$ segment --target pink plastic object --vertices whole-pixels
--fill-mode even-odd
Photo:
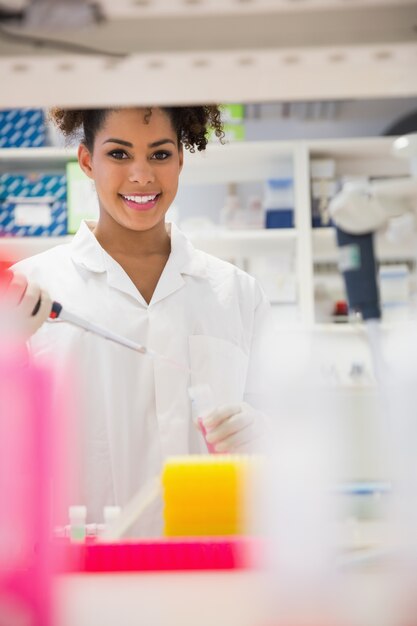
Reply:
[[[27,623],[33,626],[51,626],[50,603],[51,561],[49,484],[51,480],[52,449],[51,433],[52,423],[48,389],[50,385],[47,373],[21,362],[21,353],[1,342],[0,349],[0,577],[0,623],[10,625]]]
[[[216,538],[198,539],[168,539],[146,540],[138,542],[111,543],[70,544],[61,540],[61,548],[65,557],[61,561],[66,563],[65,572],[128,572],[199,570],[227,570],[244,569],[251,566],[251,555],[262,548],[261,541],[250,538]]]
[[[202,433],[204,437],[204,439],[206,443],[208,452],[212,454],[216,454],[216,451],[214,445],[208,442],[206,437],[207,435],[207,431],[203,423],[203,418],[199,417],[198,420],[199,426]]]

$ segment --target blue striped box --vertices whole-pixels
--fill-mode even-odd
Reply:
[[[6,173],[0,175],[0,236],[60,236],[67,234],[66,176],[49,174],[25,174],[19,175]]]
[[[44,113],[41,109],[0,109],[0,148],[23,147],[40,147],[46,145],[46,129]]]

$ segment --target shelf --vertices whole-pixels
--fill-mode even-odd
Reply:
[[[335,171],[336,177],[349,175],[354,176],[383,177],[406,176],[410,175],[409,159],[400,158],[393,153],[393,137],[376,137],[372,138],[313,141],[308,142],[311,159],[331,159],[335,161]]]
[[[374,158],[378,156],[392,156],[393,137],[366,137],[362,138],[331,139],[319,140],[312,140],[308,141],[309,148],[312,158],[322,158],[326,157],[330,158],[351,157],[365,159]]]
[[[363,0],[359,3],[342,0],[259,0],[255,2],[231,0],[100,0],[99,4],[105,17],[100,23],[61,31],[51,14],[51,24],[44,23],[41,31],[31,31],[30,35],[49,40],[47,45],[35,45],[23,42],[24,33],[16,29],[19,39],[4,33],[0,40],[0,74],[7,89],[1,89],[0,107],[30,106],[97,107],[165,105],[200,104],[204,102],[267,102],[326,99],[401,97],[417,95],[416,64],[417,46],[413,29],[417,16],[415,0]]]
[[[275,251],[294,250],[297,234],[296,229],[266,229],[261,230],[217,231],[201,233],[196,232],[187,234],[195,247],[211,254],[217,255],[223,258],[230,258],[234,256],[244,258],[254,254],[267,254]]]
[[[163,51],[132,53],[124,57],[102,55],[58,54],[38,56],[26,54],[0,55],[0,73],[7,88],[2,90],[0,96],[0,108],[61,106],[69,108],[90,108],[124,106],[183,106],[185,96],[188,105],[199,105],[206,102],[241,102],[245,103],[402,97],[417,96],[416,66],[417,44],[413,42],[399,42],[345,45],[336,42],[330,46],[321,45],[258,49],[249,48],[243,38],[240,46],[232,50]],[[132,81],[132,76],[140,76],[140,81]],[[216,43],[216,32],[211,39]],[[136,31],[136,41],[141,39]]]
[[[65,166],[68,161],[77,159],[77,150],[73,148],[40,147],[42,148],[4,148],[0,149],[0,172],[8,172],[11,170],[15,172],[30,171],[42,172],[46,169],[50,171],[55,170],[65,171]]]
[[[0,163],[7,162],[12,162],[14,166],[22,161],[32,163],[40,161],[43,163],[56,162],[65,163],[69,160],[77,160],[77,148],[69,148],[53,147],[45,146],[47,147],[33,148],[4,148],[0,149]]]
[[[297,233],[295,229],[254,229],[232,230],[226,230],[214,229],[211,231],[198,232],[200,231],[187,232],[187,236],[194,242],[201,242],[219,240],[232,244],[237,243],[245,245],[250,245],[259,243],[261,245],[276,244],[277,242],[292,241],[296,239]]]
[[[342,11],[346,8],[345,4],[339,0],[310,0],[298,3],[287,0],[259,0],[255,3],[247,2],[236,2],[236,0],[204,0],[194,2],[181,0],[152,0],[133,3],[132,0],[120,0],[116,3],[112,0],[101,0],[100,4],[108,17],[115,19],[129,18],[133,19],[139,17],[143,19],[159,17],[179,17],[219,15],[256,15],[263,12],[267,12],[281,14],[305,11],[307,9],[311,11],[336,10]],[[361,8],[396,7],[400,4],[404,5],[412,5],[414,0],[404,0],[399,4],[399,0],[361,0]]]

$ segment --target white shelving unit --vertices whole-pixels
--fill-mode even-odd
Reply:
[[[408,176],[408,161],[395,158],[391,153],[392,138],[373,138],[344,140],[277,142],[246,142],[222,145],[210,145],[205,153],[187,154],[181,180],[183,185],[201,185],[234,182],[262,181],[272,176],[277,168],[284,166],[293,172],[295,197],[295,228],[233,231],[216,230],[191,233],[191,238],[196,246],[208,252],[224,258],[236,256],[249,258],[261,255],[286,252],[295,256],[298,316],[303,325],[310,326],[314,321],[314,264],[336,264],[337,252],[333,228],[311,228],[310,159],[331,158],[336,161],[336,175]],[[0,171],[63,171],[68,160],[77,158],[75,149],[39,148],[20,150],[0,150]],[[4,238],[0,240],[0,251],[17,259],[31,255],[63,242],[69,241],[71,237],[46,238]],[[382,235],[377,240],[377,256],[384,261],[416,261],[417,241],[415,237],[400,245],[388,240]]]
[[[98,0],[105,19],[100,23],[68,31],[44,23],[44,29],[30,31],[30,37],[46,40],[43,45],[31,45],[20,29],[10,27],[0,40],[0,74],[7,89],[1,89],[0,107],[39,106],[93,107],[123,105],[127,106],[213,102],[253,102],[353,98],[405,97],[417,94],[417,45],[413,28],[417,18],[417,8],[414,0],[363,0],[352,2],[344,0],[190,0]],[[20,4],[27,5],[30,0],[21,0]]]

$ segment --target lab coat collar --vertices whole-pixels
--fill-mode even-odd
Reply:
[[[98,273],[106,271],[105,256],[105,252],[98,242],[92,231],[96,222],[82,221],[80,226],[71,243],[71,257],[75,264],[85,269]]]
[[[167,231],[171,239],[171,252],[157,285],[150,304],[155,304],[181,288],[185,285],[184,275],[201,276],[205,274],[205,265],[202,254],[194,249],[191,243],[183,233],[173,224],[166,224]]]
[[[94,272],[103,272],[107,270],[106,258],[107,254],[98,242],[92,231],[96,222],[83,220],[71,243],[72,253],[72,258],[75,263]],[[167,223],[166,227],[171,239],[171,252],[168,263],[175,265],[180,273],[197,276],[204,276],[206,273],[206,266],[203,255],[198,251],[196,251],[193,245],[181,230],[174,223]]]
[[[200,251],[196,250],[190,241],[182,231],[174,223],[167,223],[167,231],[171,238],[171,253],[169,261],[176,266],[179,272],[187,275],[204,277],[206,274],[206,265],[204,256]]]
[[[206,268],[205,257],[201,252],[196,250],[188,239],[175,224],[168,223],[166,227],[171,239],[171,252],[152,298],[151,303],[158,301],[182,287],[184,283],[183,275],[202,277],[206,276]],[[109,283],[114,287],[133,296],[137,299],[143,300],[136,288],[122,269],[105,251],[100,245],[93,233],[95,222],[83,221],[71,244],[72,252],[72,258],[75,264],[94,273],[107,272]]]

